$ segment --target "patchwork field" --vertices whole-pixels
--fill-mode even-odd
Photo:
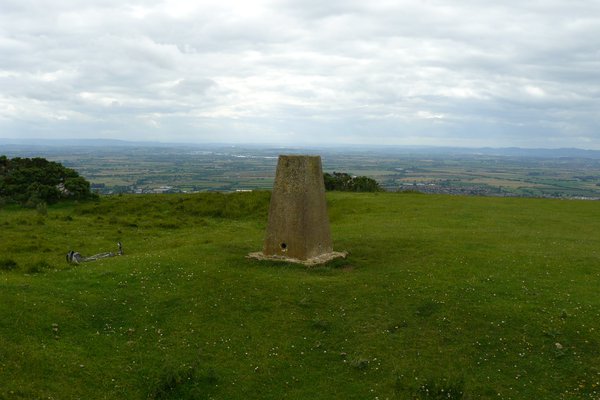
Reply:
[[[439,194],[470,194],[505,197],[531,197],[600,199],[600,152],[558,150],[554,151],[496,149],[464,149],[460,151],[449,149],[414,149],[382,147],[348,148],[297,148],[219,145],[126,145],[127,142],[101,146],[62,146],[24,145],[2,146],[0,140],[0,153],[12,157],[44,157],[74,169],[92,183],[92,189],[102,194],[188,192],[254,190],[263,190],[272,188],[277,157],[281,154],[321,154],[325,172],[343,172],[375,179],[388,191],[416,191]]]
[[[5,206],[0,212],[0,399],[334,399],[600,399],[600,202],[585,201],[450,196],[401,193],[352,194],[327,193],[335,249],[350,251],[348,259],[314,269],[245,259],[245,254],[261,249],[266,223],[269,192],[106,196],[96,203],[66,204],[31,210]],[[86,255],[117,250],[116,241],[123,241],[125,255],[90,263],[67,266],[64,255],[71,249]]]

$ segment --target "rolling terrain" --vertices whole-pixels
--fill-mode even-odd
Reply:
[[[269,192],[110,196],[91,203],[65,203],[34,210],[5,206],[0,211],[0,399],[117,399],[324,399],[337,398],[360,399],[598,399],[600,395],[600,204],[596,202],[537,199],[450,196],[406,193],[327,194],[335,250],[349,250],[348,259],[312,269],[286,264],[274,264],[245,259],[247,253],[261,249],[266,222]],[[116,241],[123,241],[125,255],[78,265],[67,265],[64,258],[69,249],[87,255],[116,250]]]

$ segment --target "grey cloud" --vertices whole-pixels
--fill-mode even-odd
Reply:
[[[173,89],[179,94],[184,95],[198,94],[202,94],[212,87],[216,85],[216,84],[213,80],[200,78],[193,78],[191,79],[183,79],[176,84]]]
[[[345,1],[288,0],[210,3],[147,1],[57,1],[43,5],[33,0],[5,1],[0,4],[0,135],[49,135],[73,132],[101,135],[182,140],[223,140],[320,142],[370,142],[374,136],[387,143],[422,144],[478,143],[501,146],[585,145],[600,148],[599,116],[600,102],[600,53],[595,38],[600,37],[600,3],[593,0],[529,2],[453,1]]]

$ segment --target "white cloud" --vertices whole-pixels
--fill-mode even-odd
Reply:
[[[0,6],[0,135],[42,137],[77,134],[92,137],[104,136],[187,141],[251,141],[371,143],[376,136],[379,143],[428,144],[542,145],[600,147],[600,84],[600,52],[595,45],[600,34],[600,4],[596,0],[528,2],[503,2],[459,0],[397,1],[298,0],[194,2],[179,0],[126,1],[100,0],[82,2],[59,0],[44,5],[32,0],[4,0]]]

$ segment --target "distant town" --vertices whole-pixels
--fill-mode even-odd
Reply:
[[[412,191],[435,194],[516,197],[564,198],[594,200],[600,199],[600,152],[574,149],[552,150],[500,149],[409,148],[405,147],[363,147],[324,148],[241,145],[202,145],[148,144],[113,141],[108,146],[106,142],[53,143],[10,143],[0,141],[0,154],[12,157],[44,157],[76,170],[91,183],[92,190],[102,195],[160,193],[186,193],[216,191],[229,192],[255,190],[268,190],[272,187],[278,154],[321,154],[324,172],[341,172],[373,178],[387,191]]]

